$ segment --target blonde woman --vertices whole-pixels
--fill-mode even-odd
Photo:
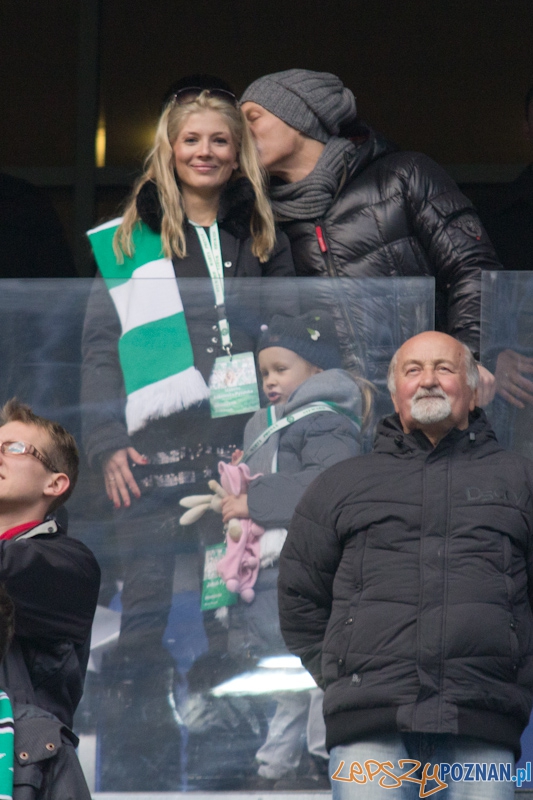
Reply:
[[[264,188],[263,177],[253,141],[234,95],[228,89],[183,81],[164,107],[144,170],[126,204],[123,217],[89,232],[99,271],[88,305],[84,329],[82,398],[85,448],[92,468],[102,469],[108,498],[116,509],[117,533],[123,549],[124,579],[121,632],[115,663],[155,666],[167,658],[161,643],[170,607],[175,556],[187,536],[178,524],[180,496],[207,492],[207,479],[217,474],[217,461],[230,457],[248,417],[240,414],[211,419],[208,386],[217,359],[253,351],[260,326],[268,317],[255,283],[232,279],[237,278],[295,275],[287,236],[277,233]],[[214,280],[211,259],[217,252],[223,280]],[[146,776],[145,785],[154,790],[158,776]],[[294,313],[288,291],[284,304],[286,313]],[[150,668],[151,675],[163,674]]]

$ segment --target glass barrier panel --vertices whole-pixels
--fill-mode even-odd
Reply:
[[[533,459],[533,273],[526,271],[483,272],[482,281],[481,350],[482,363],[496,376],[496,393],[493,401],[486,410],[501,446]],[[533,718],[522,735],[522,756],[517,766],[525,770],[527,763],[533,761]],[[533,780],[527,780],[521,785],[525,788],[533,788]]]
[[[331,463],[357,454],[369,445],[375,416],[391,409],[385,388],[387,366],[394,351],[410,336],[433,327],[434,287],[433,279],[233,279],[226,281],[225,313],[215,307],[211,281],[192,279],[175,280],[141,279],[126,281],[46,280],[2,281],[0,299],[2,321],[0,403],[15,395],[38,413],[63,423],[81,443],[82,463],[78,488],[67,504],[69,533],[91,547],[101,566],[102,580],[84,694],[74,722],[81,739],[80,757],[93,790],[105,793],[259,790],[272,787],[283,778],[297,787],[328,788],[320,691],[298,659],[287,652],[279,630],[277,607],[277,562],[294,506],[307,485],[324,468],[322,447]],[[336,414],[345,434],[343,447],[324,436],[317,453],[308,451],[305,470],[300,461],[308,418],[297,416],[300,408],[315,402],[330,403],[314,413]],[[260,438],[274,421],[267,405],[294,417],[291,424]],[[363,425],[365,391],[375,408]],[[239,508],[224,502],[223,493],[242,499]],[[259,341],[269,344],[260,351],[258,372],[253,362]],[[221,511],[225,508],[231,520],[225,533]],[[238,463],[235,451],[246,449],[245,462]],[[305,321],[288,323],[286,319],[306,313]],[[372,396],[362,378],[377,387]],[[231,340],[230,356],[221,346]]]
[[[499,441],[503,446],[529,457],[533,456],[533,273],[524,271],[483,272],[482,289],[482,315],[481,338],[482,361],[496,376],[496,395],[488,412]]]

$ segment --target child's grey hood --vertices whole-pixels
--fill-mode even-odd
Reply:
[[[294,391],[286,404],[275,406],[276,421],[296,410],[313,402],[321,401],[336,403],[341,411],[352,417],[358,418],[360,426],[362,402],[360,389],[349,373],[341,369],[333,369],[318,373],[309,378]],[[278,447],[280,432],[278,431],[271,436],[255,453],[250,456],[248,463],[252,473],[258,473],[267,474],[271,472],[272,458]],[[246,425],[244,436],[244,451],[248,449],[259,435],[268,427],[267,409],[260,409]]]
[[[331,369],[317,373],[300,385],[293,393],[285,405],[276,406],[276,418],[280,419],[303,405],[318,401],[332,402],[339,406],[345,413],[361,417],[361,393],[357,384],[348,372],[342,369]]]

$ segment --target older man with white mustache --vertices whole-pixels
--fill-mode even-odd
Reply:
[[[324,711],[333,800],[388,800],[392,793],[397,800],[410,800],[440,791],[447,800],[511,800],[525,770],[514,773],[514,759],[520,752],[520,736],[529,719],[533,698],[533,462],[499,446],[484,412],[476,406],[479,373],[469,349],[445,333],[426,332],[407,340],[394,357],[387,377],[396,413],[380,421],[372,453],[332,466],[307,489],[295,512],[280,559],[279,600],[281,629],[289,650],[298,656],[324,691]],[[482,778],[468,778],[477,763]]]
[[[395,354],[390,365],[388,375],[388,388],[405,433],[421,428],[434,446],[453,426],[463,430],[467,427],[469,412],[475,409],[479,376],[476,364],[470,351],[466,346],[449,336],[435,332],[426,332],[408,340]]]

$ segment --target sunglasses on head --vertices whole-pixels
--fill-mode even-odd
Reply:
[[[180,89],[171,96],[171,102],[184,103],[191,102],[199,96],[202,92],[206,92],[212,97],[216,97],[231,103],[232,105],[237,106],[237,97],[231,91],[217,88],[209,89],[196,86],[191,86]]]

